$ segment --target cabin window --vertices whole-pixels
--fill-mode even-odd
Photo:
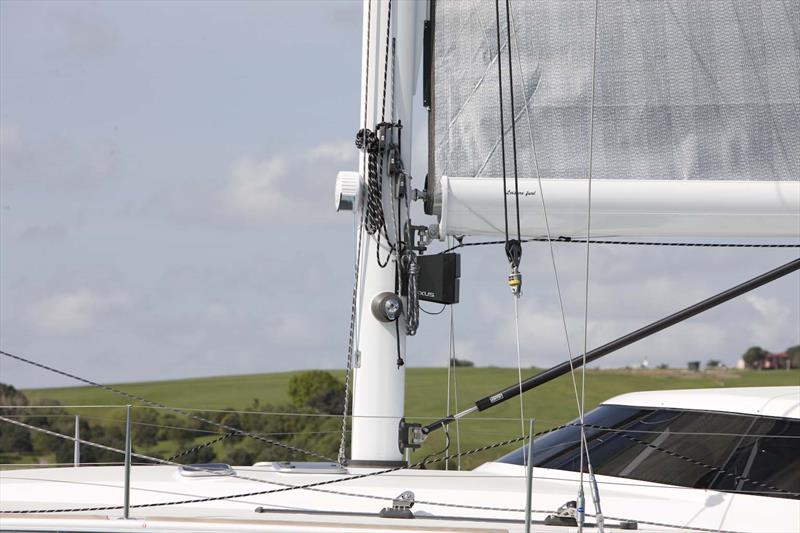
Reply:
[[[586,414],[588,448],[595,473],[679,486],[791,498],[798,498],[800,479],[796,474],[800,468],[800,457],[796,452],[800,430],[800,421],[710,412],[669,409],[649,409],[624,406],[604,405]],[[580,458],[579,431],[577,425],[571,425],[539,437],[534,444],[534,466],[564,470],[578,471]],[[522,464],[522,448],[501,458],[500,462]],[[723,468],[724,473],[712,467]]]

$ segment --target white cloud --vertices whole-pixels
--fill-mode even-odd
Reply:
[[[287,172],[287,163],[284,157],[278,156],[262,161],[258,161],[251,157],[245,156],[236,161],[233,165],[230,174],[230,178],[225,192],[227,204],[233,211],[249,215],[260,215],[272,213],[282,208],[286,203],[286,199],[281,189],[280,180],[284,178]]]
[[[315,159],[325,159],[345,162],[353,159],[356,152],[354,141],[340,140],[322,142],[310,150],[310,156]]]
[[[56,294],[34,304],[29,310],[29,319],[41,330],[57,333],[66,333],[87,330],[93,326],[98,313],[123,307],[128,304],[128,297],[123,293],[114,293],[104,294],[85,289],[75,291]]]
[[[773,349],[772,345],[779,336],[782,331],[786,331],[791,313],[790,309],[782,302],[778,298],[772,297],[764,297],[753,293],[745,295],[744,299],[750,304],[757,314],[749,324],[749,328],[753,336],[753,340],[755,344],[761,344],[769,349]]]
[[[308,190],[327,187],[332,191],[336,172],[347,167],[347,163],[354,161],[358,153],[352,141],[335,140],[322,142],[308,149],[290,151],[262,159],[249,155],[242,156],[233,163],[222,193],[228,212],[250,218],[271,216],[288,212],[302,212],[306,216],[320,211],[321,205],[311,205],[317,200],[330,197]]]

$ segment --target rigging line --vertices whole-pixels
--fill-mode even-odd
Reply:
[[[309,456],[315,457],[332,462],[333,460],[321,454],[276,441],[271,440],[252,433],[193,414],[183,410],[152,401],[136,395],[119,390],[110,386],[101,384],[34,361],[24,357],[0,350],[0,354],[41,369],[79,381],[84,383],[150,406],[161,408],[216,427],[269,444],[278,447]]]
[[[506,191],[506,171],[505,138],[504,115],[503,107],[502,70],[501,51],[500,28],[499,0],[495,0],[496,22],[496,37],[498,53],[498,59],[497,63],[498,69],[498,76],[500,123],[501,146],[502,169],[504,218],[505,224],[505,240],[507,243],[509,239],[508,222],[508,209]]]
[[[387,11],[386,38],[385,43],[384,58],[383,83],[381,117],[381,123],[385,123],[386,94],[387,90],[388,67],[389,63],[389,46],[391,30],[392,0],[388,0]]]
[[[514,310],[515,332],[517,363],[519,389],[520,415],[521,435],[525,436],[524,409],[522,382],[521,355],[519,321],[519,298],[514,297]],[[523,464],[527,466],[527,462],[530,458],[526,458],[527,447],[523,446]]]
[[[452,366],[453,400],[457,411],[459,408],[459,404],[457,380],[456,361],[457,360],[456,353],[455,330],[454,307],[450,306],[449,342],[450,359],[448,366],[448,410],[450,405],[450,370]],[[461,454],[460,421],[456,419],[456,440],[457,462],[457,470],[460,471],[462,466],[460,452]]]
[[[346,443],[347,423],[350,399],[352,374],[353,370],[353,356],[356,343],[356,329],[358,302],[358,290],[360,283],[360,268],[362,253],[364,226],[364,209],[360,209],[361,214],[360,221],[357,227],[357,239],[355,259],[355,266],[354,281],[351,302],[351,311],[348,344],[345,374],[345,391],[343,403],[341,433],[339,448],[337,456],[337,461],[342,465],[346,460]]]
[[[539,194],[546,230],[546,241],[548,245],[552,268],[556,289],[567,351],[570,362],[570,373],[578,411],[581,411],[574,366],[572,364],[573,352],[571,346],[566,318],[566,314],[555,255],[552,236],[541,176],[538,164],[538,160],[533,132],[533,98],[536,90],[535,86],[528,99],[525,77],[521,58],[518,52],[519,68],[522,74],[521,80],[525,104],[524,108],[527,120],[529,140],[531,144],[532,161],[535,171],[539,189]],[[513,13],[509,13],[511,17],[509,23],[514,34],[515,43],[518,48],[516,27],[513,23]],[[530,113],[528,105],[529,101],[531,108]]]
[[[509,0],[506,0],[506,22],[508,64],[509,74],[509,86],[511,110],[512,153],[514,168],[515,202],[516,214],[517,236],[517,241],[521,240],[520,216],[519,207],[518,168],[515,113],[513,71],[513,55],[511,45],[511,36],[510,7]],[[523,434],[524,432],[524,423],[523,425]]]
[[[68,440],[89,446],[104,450],[122,454],[128,453],[123,450],[86,440],[63,434],[36,426],[31,425],[2,416],[0,416],[0,421],[8,423],[31,430],[40,432],[52,436]],[[131,456],[157,463],[164,464],[171,464],[166,460],[135,453],[131,453]]]
[[[519,202],[517,146],[516,135],[516,127],[513,76],[513,54],[511,46],[510,0],[506,0],[506,25],[507,51],[509,75],[509,87],[511,110],[512,154],[514,168],[515,206],[517,233],[517,245],[521,255],[521,236]],[[515,294],[514,303],[515,337],[518,377],[520,396],[520,434],[525,436],[525,425],[524,406],[522,386],[521,352],[519,324],[519,296]],[[520,256],[515,254],[512,263],[514,268],[518,267]],[[507,243],[506,251],[510,262],[513,258]],[[524,457],[527,450],[523,448],[523,458],[526,465],[528,460]],[[508,242],[508,223],[506,219],[506,239]],[[503,190],[504,201],[507,197],[507,191]]]
[[[613,240],[591,239],[588,244],[643,246],[681,247],[736,248],[750,248],[765,249],[763,248],[777,249],[800,248],[800,243],[796,244],[766,243],[712,243],[678,242],[640,241],[625,241]],[[588,241],[586,239],[561,236],[556,238],[542,237],[523,239],[521,243],[534,242],[552,242],[563,243],[584,244]],[[462,247],[466,247],[504,244],[505,241],[496,240],[494,241],[462,242],[437,253],[447,253]]]
[[[595,0],[594,9],[591,92],[590,96],[589,147],[587,196],[586,258],[585,271],[583,353],[583,363],[581,367],[581,398],[579,411],[581,439],[580,448],[580,475],[579,500],[584,500],[584,460],[589,463],[588,451],[585,434],[585,417],[586,360],[588,349],[588,324],[590,257],[592,181],[593,155],[594,113],[596,82],[597,36],[599,0]],[[582,533],[585,510],[584,501],[578,501],[578,531]],[[595,501],[596,511],[600,516],[599,501]],[[595,485],[594,476],[590,476]]]
[[[452,370],[454,369],[453,360],[452,337],[452,310],[451,312],[450,321],[449,342],[447,376],[447,388],[446,403],[445,416],[448,416],[451,412],[451,400],[452,378]],[[445,470],[448,470],[449,463],[445,463]]]
[[[169,457],[166,461],[175,461],[175,459],[185,456],[218,443],[227,439],[235,434],[229,432],[209,441],[177,453]]]
[[[340,464],[346,459],[346,437],[350,390],[351,386],[354,348],[357,344],[358,329],[356,324],[358,313],[358,290],[360,286],[360,266],[362,258],[362,251],[363,234],[365,230],[365,221],[366,205],[363,205],[364,199],[361,206],[356,206],[360,213],[357,229],[354,282],[352,294],[350,323],[345,374],[345,393],[343,403],[343,410],[340,443],[337,460]],[[363,119],[362,128],[366,142],[367,127],[369,91],[371,36],[371,11],[372,3],[368,1],[367,6],[366,26],[367,24],[364,72]],[[362,157],[362,181],[366,181],[368,162],[368,152],[365,148]]]

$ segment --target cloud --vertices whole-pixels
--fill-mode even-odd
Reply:
[[[102,294],[86,289],[82,289],[72,292],[67,292],[53,295],[32,305],[28,314],[30,319],[38,329],[53,333],[68,333],[88,330],[94,325],[98,313],[117,309],[127,306],[129,302],[128,296],[121,292]]]
[[[320,160],[331,160],[345,162],[354,160],[355,150],[353,141],[345,140],[339,140],[322,142],[310,150],[310,155],[313,159]]]
[[[764,345],[771,349],[776,338],[779,338],[781,332],[785,331],[789,325],[789,321],[791,314],[791,310],[782,302],[778,298],[772,297],[764,297],[753,293],[745,295],[744,299],[755,311],[757,315],[757,319],[754,318],[749,324],[749,328],[753,336],[754,343]]]
[[[287,151],[263,159],[250,155],[241,156],[232,164],[221,194],[228,214],[245,218],[261,218],[290,213],[302,213],[306,217],[326,211],[320,200],[329,198],[317,192],[309,193],[309,188],[327,187],[332,191],[336,172],[354,162],[358,153],[352,141],[338,139],[322,142],[308,149]],[[333,214],[332,206],[328,211]]]
[[[284,157],[276,156],[267,160],[259,161],[245,155],[232,165],[229,181],[225,193],[226,204],[234,212],[250,216],[271,214],[283,209],[286,204],[286,199],[281,189],[281,180],[285,179],[287,172],[287,163]]]

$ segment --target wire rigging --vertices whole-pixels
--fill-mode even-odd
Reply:
[[[581,369],[581,392],[579,414],[581,427],[580,458],[580,475],[577,511],[579,533],[583,532],[585,511],[584,485],[584,462],[589,463],[591,486],[591,494],[594,500],[598,529],[603,532],[603,521],[596,481],[591,466],[585,432],[585,396],[588,343],[589,288],[590,272],[591,211],[592,193],[593,149],[594,120],[596,81],[597,37],[599,6],[599,0],[595,0],[594,7],[591,91],[590,95],[587,196],[587,218],[585,252],[586,258],[585,267],[584,300],[583,357]]]
[[[531,157],[539,189],[539,194],[546,231],[546,239],[541,239],[547,242],[549,251],[564,335],[570,366],[570,373],[578,411],[580,411],[580,404],[574,367],[572,363],[573,355],[566,318],[566,314],[551,232],[545,195],[538,163],[533,127],[534,112],[533,99],[536,88],[535,86],[529,98],[528,96],[523,65],[519,52],[517,55],[519,67],[522,74],[521,81],[523,92],[524,107],[528,126],[528,134],[531,147]],[[509,24],[514,34],[515,43],[518,49],[516,28],[513,23],[513,13],[510,12],[510,20]],[[529,111],[529,101],[531,110]]]
[[[524,404],[522,392],[522,376],[521,349],[519,323],[519,296],[521,296],[521,284],[522,280],[519,268],[522,253],[519,202],[517,146],[516,133],[516,110],[514,100],[513,59],[511,40],[510,2],[506,0],[506,34],[509,77],[509,90],[511,109],[512,155],[514,170],[514,190],[517,239],[509,239],[507,213],[506,208],[506,242],[505,249],[507,257],[511,265],[511,273],[508,278],[508,282],[514,296],[514,314],[515,336],[519,390],[520,435],[525,435],[525,427]],[[508,192],[504,182],[503,198],[506,203]],[[504,162],[503,175],[505,181],[505,164]],[[500,51],[498,48],[498,64]],[[502,94],[502,80],[501,82],[501,96]],[[502,136],[506,135],[504,130]]]

